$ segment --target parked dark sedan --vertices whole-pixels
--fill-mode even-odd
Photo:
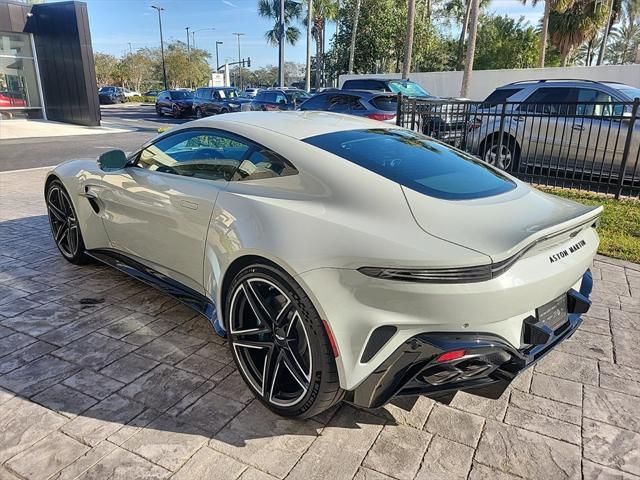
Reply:
[[[98,89],[99,103],[104,104],[112,104],[121,103],[125,102],[125,97],[123,89],[121,87],[111,86],[105,86]]]
[[[304,102],[300,105],[299,110],[304,111],[309,110],[332,111],[330,112],[350,114],[374,119],[391,123],[395,123],[397,108],[397,96],[393,94],[387,94],[378,92],[360,91],[355,90],[351,91],[337,91],[333,90],[317,94]]]
[[[193,108],[196,118],[200,118],[212,115],[240,111],[243,104],[251,102],[251,100],[240,97],[240,93],[236,88],[228,87],[203,87],[196,90],[193,102]]]
[[[260,110],[264,111],[273,110],[295,110],[299,105],[311,96],[306,91],[297,89],[271,89],[259,91],[256,96],[251,102],[251,110]]]
[[[158,116],[162,116],[167,113],[172,115],[175,118],[192,114],[192,106],[194,97],[192,92],[183,90],[167,90],[159,93],[156,98],[155,108]]]

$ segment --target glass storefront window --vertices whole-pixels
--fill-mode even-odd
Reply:
[[[30,36],[28,34],[0,32],[0,111],[14,111],[18,109],[41,109],[42,105],[39,93],[35,62],[33,55]]]

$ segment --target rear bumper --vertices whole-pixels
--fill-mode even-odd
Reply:
[[[523,323],[522,336],[530,343],[522,349],[516,349],[508,342],[497,335],[489,333],[462,333],[432,332],[417,335],[408,339],[354,390],[347,392],[346,400],[365,408],[378,408],[397,396],[432,395],[461,390],[470,390],[497,384],[505,388],[518,374],[538,361],[561,342],[572,335],[582,322],[580,316],[587,311],[591,303],[589,299],[592,287],[592,275],[588,270],[583,276],[579,292],[572,289],[567,293],[568,314],[566,322],[554,330],[540,323],[533,315]],[[466,354],[453,360],[439,363],[435,360],[442,354],[463,349]]]

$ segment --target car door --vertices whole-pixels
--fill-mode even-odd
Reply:
[[[521,158],[528,163],[533,165],[556,168],[560,168],[560,164],[565,162],[569,151],[569,139],[572,133],[572,125],[576,111],[577,89],[572,87],[544,87],[536,90],[518,106],[513,115],[509,117],[508,128],[517,140],[521,150]]]
[[[124,253],[190,288],[203,293],[203,259],[209,221],[219,192],[225,187],[250,147],[247,143],[228,133],[211,129],[196,128],[179,131],[161,138],[143,149],[132,158],[131,166],[108,175],[104,180],[107,186],[99,195],[105,210],[103,219],[112,248]]]

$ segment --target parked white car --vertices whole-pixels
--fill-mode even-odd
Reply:
[[[370,119],[324,112],[241,112],[201,119],[178,126],[143,145],[127,158],[121,150],[106,152],[96,162],[81,160],[65,162],[47,173],[45,194],[53,236],[63,257],[77,265],[95,258],[167,291],[208,318],[218,333],[226,335],[238,369],[254,394],[273,411],[289,417],[311,417],[344,399],[364,407],[378,407],[398,395],[434,394],[444,391],[504,385],[576,331],[590,304],[591,276],[588,270],[599,244],[596,228],[603,208],[585,206],[542,192],[466,154],[411,131]]]
[[[141,93],[135,90],[131,90],[127,88],[123,88],[123,90],[125,97],[131,97],[138,96],[142,96]]]

